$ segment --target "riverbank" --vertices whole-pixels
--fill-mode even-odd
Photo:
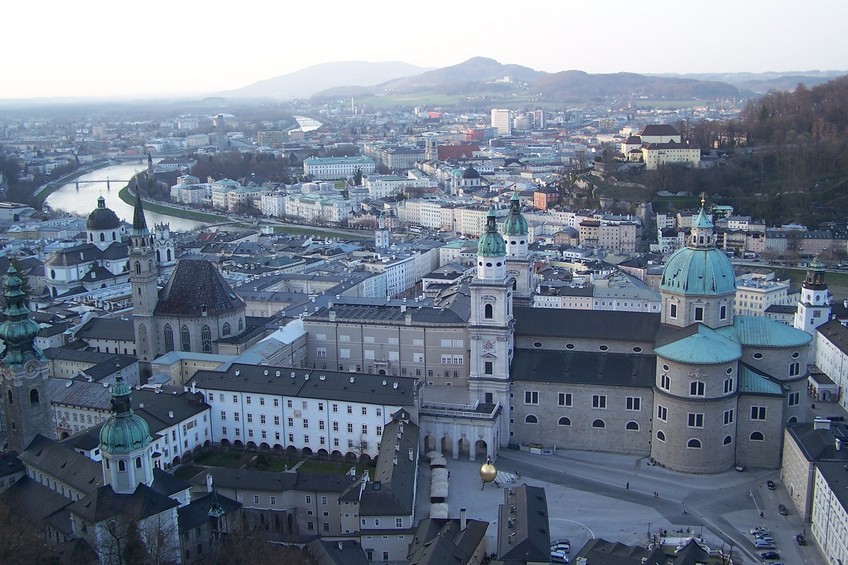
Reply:
[[[31,204],[34,209],[41,210],[46,199],[54,192],[58,190],[65,184],[106,165],[110,162],[105,159],[82,166],[74,171],[58,179],[50,181],[39,187],[35,190],[31,199]]]

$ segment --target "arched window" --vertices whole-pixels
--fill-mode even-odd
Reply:
[[[222,328],[222,336],[226,336],[230,335],[231,331],[231,327],[229,323],[230,322],[225,322]]]
[[[111,235],[112,235],[112,241],[116,241],[116,233],[113,231]]]
[[[525,417],[525,423],[531,424],[535,424],[538,423],[538,418],[534,415],[530,414]]]
[[[726,435],[723,440],[723,445],[730,445],[732,442],[732,438],[730,435]]]
[[[105,234],[101,233],[100,233],[99,237],[101,242],[104,242],[105,240]]]
[[[166,352],[174,351],[174,335],[173,330],[170,324],[165,324],[164,329],[164,336],[165,348]]]
[[[701,441],[697,439],[693,438],[688,441],[687,446],[689,448],[696,449],[700,449],[701,447]]]
[[[571,422],[569,418],[567,417],[560,417],[558,421],[558,425],[563,426],[570,426]]]
[[[171,260],[171,251],[172,250],[168,249],[166,251],[166,257],[168,262],[172,261]]]
[[[592,422],[592,427],[595,428],[605,428],[605,423],[602,419],[597,419]]]
[[[793,416],[788,419],[787,424],[788,425],[796,424],[798,421],[797,417],[795,416]]]
[[[628,421],[626,425],[626,430],[637,431],[639,430],[639,426],[638,422],[634,421]]]
[[[135,466],[137,469],[141,469],[142,467],[142,461],[140,457],[136,457],[135,462]]]
[[[161,262],[161,259],[160,250],[157,249],[156,252],[156,258],[157,262]]]
[[[492,319],[493,317],[493,306],[490,304],[486,304],[484,308],[484,318],[488,319]]]
[[[753,441],[763,441],[764,437],[763,433],[758,431],[755,431],[750,434],[750,440]]]
[[[189,328],[184,324],[181,328],[181,347],[183,351],[191,351],[190,335]]]
[[[56,277],[56,275],[55,270],[51,269],[50,274],[51,272],[51,279],[55,279]]]
[[[34,405],[39,405],[40,401],[39,400],[39,394],[37,389],[32,389],[29,394],[30,398],[31,405],[36,406]]]
[[[239,318],[238,323],[238,330],[239,332],[243,331],[244,327],[244,320],[241,318]]]
[[[137,274],[141,274],[141,266],[139,261],[136,261],[135,264],[135,273]]]
[[[8,404],[14,404],[13,394],[11,390],[8,390],[7,392],[7,396]]]
[[[202,351],[207,353],[212,351],[211,340],[211,328],[207,325],[203,325],[201,335]]]
[[[656,436],[657,440],[664,442],[667,440],[663,431],[659,430],[658,432],[657,430]]]
[[[122,459],[118,461],[118,470],[122,472],[126,471],[126,464],[124,460]]]

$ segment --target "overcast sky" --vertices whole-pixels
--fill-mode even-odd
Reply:
[[[403,0],[329,0],[306,2],[279,0],[198,1],[194,0],[149,0],[133,3],[98,0],[7,0],[3,7],[3,46],[0,99],[69,96],[133,96],[203,94],[233,89],[319,63],[349,60],[380,61],[397,60],[427,67],[449,66],[478,55],[550,72],[577,69],[593,73],[631,72],[662,73],[848,70],[848,0],[714,0],[706,3],[683,0],[643,0],[637,3],[606,0],[546,0],[534,2],[508,2],[501,0],[428,0],[419,4]]]

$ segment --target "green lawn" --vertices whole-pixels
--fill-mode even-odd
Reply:
[[[222,452],[208,452],[200,454],[195,459],[194,463],[198,465],[207,466],[215,466],[239,469],[247,463],[257,454],[253,453],[240,451],[224,451]]]

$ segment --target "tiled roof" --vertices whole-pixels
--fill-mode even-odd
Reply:
[[[190,531],[195,528],[209,523],[210,518],[209,513],[213,503],[217,503],[224,511],[225,515],[236,511],[241,508],[242,504],[227,497],[220,494],[210,493],[193,500],[188,505],[178,508],[178,513],[179,529],[181,533]]]
[[[652,355],[640,355],[594,352],[530,349],[517,348],[510,371],[515,381],[542,381],[556,383],[574,383],[584,384],[588,382],[597,385],[638,387],[649,388],[655,384],[656,357]]]
[[[738,389],[740,393],[778,396],[783,397],[783,392],[780,385],[761,372],[743,363],[739,363],[739,374]]]
[[[69,506],[69,510],[89,522],[96,523],[119,516],[125,517],[131,520],[138,521],[154,516],[179,505],[176,501],[155,491],[143,483],[140,483],[132,494],[119,494],[114,492],[111,486],[103,486],[79,500]]]
[[[204,312],[213,316],[245,309],[245,305],[223,278],[217,268],[209,260],[181,259],[170,279],[161,292],[156,309],[156,315],[201,316]]]
[[[812,336],[808,333],[772,319],[758,316],[735,316],[733,327],[720,328],[716,330],[729,338],[738,340],[744,347],[800,347],[806,345],[812,340]]]
[[[732,362],[742,358],[742,349],[739,343],[702,324],[697,323],[672,334],[658,341],[654,352],[659,356],[669,360],[687,364],[719,364]]]
[[[44,436],[39,433],[21,455],[21,460],[28,466],[36,469],[52,477],[60,478],[72,488],[84,493],[91,493],[103,484],[103,476],[101,464],[90,459],[68,447]]]
[[[101,339],[108,340],[135,341],[135,334],[133,321],[116,318],[92,318],[77,331],[76,336],[79,339]]]
[[[528,336],[616,340],[654,342],[660,327],[660,313],[600,311],[517,307],[513,309],[516,322],[516,337]]]
[[[415,491],[419,445],[419,427],[395,414],[392,422],[385,425],[382,437],[373,480],[366,485],[362,493],[360,511],[360,516],[411,516],[414,512]]]

